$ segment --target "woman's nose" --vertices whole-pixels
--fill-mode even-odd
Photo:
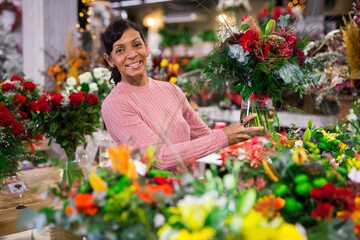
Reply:
[[[131,49],[130,49],[127,54],[128,59],[129,58],[133,58],[137,56],[137,52]]]

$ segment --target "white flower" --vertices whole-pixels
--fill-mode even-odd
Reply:
[[[78,76],[80,81],[80,84],[85,83],[89,83],[92,79],[92,74],[90,72],[87,72],[83,73]]]
[[[109,82],[109,80],[111,77],[111,73],[112,72],[108,71],[100,78],[100,82],[102,83],[106,81],[107,82]]]
[[[81,89],[81,86],[79,86],[75,89],[78,91],[82,90]]]
[[[360,183],[360,171],[356,169],[358,168],[354,167],[353,167],[348,174],[349,179],[357,183]]]
[[[68,106],[70,103],[70,98],[69,100],[68,96],[65,95],[64,98],[65,99],[61,101],[61,105],[64,106]]]
[[[94,92],[98,90],[98,85],[95,83],[91,83],[90,82],[89,87],[90,92]]]
[[[356,115],[357,114],[351,113],[345,117],[348,119],[346,120],[351,121],[357,121],[358,119]]]
[[[77,80],[73,77],[69,77],[68,79],[67,77],[66,84],[69,86],[76,86],[77,84]]]
[[[159,227],[161,226],[165,223],[165,219],[164,215],[163,215],[159,213],[157,213],[154,218],[154,223],[155,227]]]
[[[295,142],[294,146],[295,148],[299,147],[303,147],[303,141],[301,140],[299,140]]]
[[[106,68],[101,67],[97,68],[94,68],[93,71],[94,76],[96,79],[100,79],[101,78],[109,72],[110,71]]]

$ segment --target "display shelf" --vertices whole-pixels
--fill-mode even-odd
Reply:
[[[309,119],[313,119],[313,124],[317,127],[325,127],[329,124],[333,124],[339,116],[331,115],[323,115],[307,114],[303,114],[285,111],[278,111],[277,114],[279,118],[280,126],[281,127],[289,128],[295,126],[299,128],[307,128]],[[240,120],[240,110],[236,109],[232,110],[223,110],[216,106],[210,106],[206,107],[201,107],[197,110],[199,115],[206,115],[215,121],[221,121],[233,123]],[[277,126],[276,122],[273,126]]]

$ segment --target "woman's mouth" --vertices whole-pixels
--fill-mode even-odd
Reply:
[[[143,61],[139,61],[131,64],[128,64],[127,67],[133,69],[139,68],[141,66],[141,62]]]

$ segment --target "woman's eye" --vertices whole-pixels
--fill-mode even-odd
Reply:
[[[136,43],[135,46],[138,47],[142,45],[141,43]]]
[[[120,53],[123,52],[123,49],[118,49],[114,52],[116,53]]]

